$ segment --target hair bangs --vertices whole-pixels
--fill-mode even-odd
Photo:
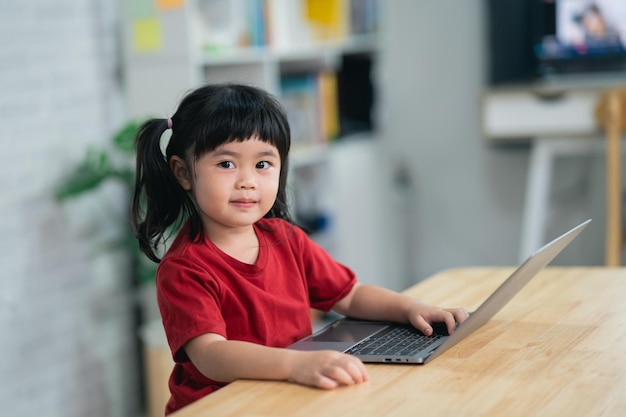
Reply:
[[[193,151],[193,157],[197,159],[226,143],[235,142],[242,142],[254,138],[270,144],[276,147],[283,161],[286,160],[290,146],[290,135],[289,126],[280,106],[277,102],[272,103],[252,101],[227,100],[222,106],[214,107],[211,111],[206,113],[206,117],[198,123],[196,128],[192,134],[191,143],[195,144]]]

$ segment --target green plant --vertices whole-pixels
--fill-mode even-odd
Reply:
[[[64,201],[80,197],[96,191],[107,181],[117,181],[123,185],[128,202],[132,196],[135,178],[134,162],[135,156],[135,138],[142,121],[133,120],[128,122],[112,135],[112,150],[90,148],[81,162],[55,191],[55,195],[58,201]],[[126,217],[119,220],[124,223],[123,228],[124,232],[120,239],[109,243],[107,248],[112,249],[124,248],[131,254],[133,262],[133,276],[136,284],[149,283],[154,281],[156,265],[147,259],[139,249],[129,219]]]

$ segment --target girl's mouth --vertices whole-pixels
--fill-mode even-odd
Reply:
[[[246,199],[240,199],[238,200],[232,200],[231,203],[232,204],[238,207],[243,208],[248,208],[253,206],[256,204],[256,200]]]

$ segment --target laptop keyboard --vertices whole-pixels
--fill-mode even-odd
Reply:
[[[354,346],[345,352],[354,355],[373,355],[396,356],[411,356],[430,345],[442,337],[441,333],[430,336],[426,336],[411,327],[395,327],[388,330],[386,330],[367,339]]]

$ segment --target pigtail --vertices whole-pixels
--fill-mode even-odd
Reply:
[[[176,223],[180,216],[182,208],[189,198],[174,176],[165,157],[161,151],[160,140],[162,135],[171,125],[171,119],[150,119],[140,127],[136,140],[137,155],[135,188],[132,203],[132,221],[140,249],[147,257],[155,262],[161,261],[157,254],[160,243],[164,243],[167,231],[170,226]]]

